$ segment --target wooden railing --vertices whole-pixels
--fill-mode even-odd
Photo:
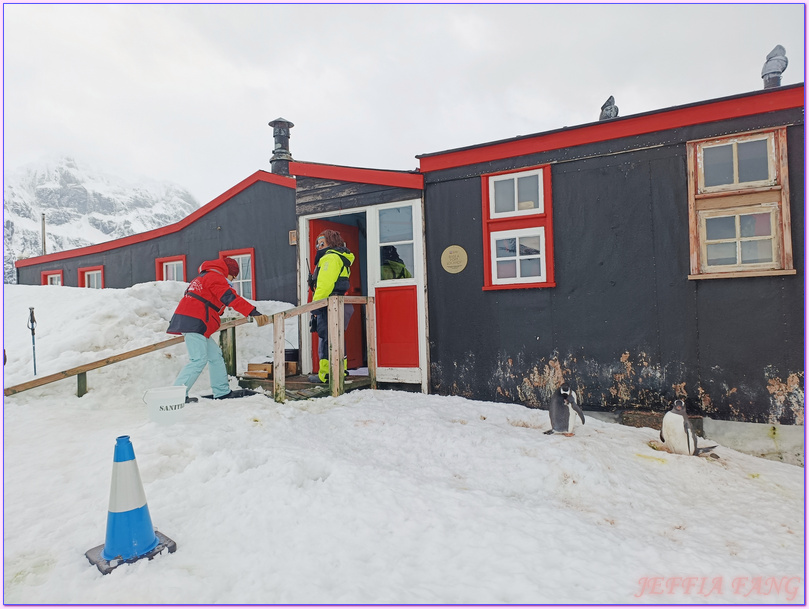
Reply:
[[[296,316],[328,306],[328,332],[330,369],[329,374],[330,392],[332,396],[342,395],[345,391],[345,380],[343,371],[344,347],[344,304],[366,304],[366,332],[368,369],[372,388],[376,388],[375,348],[376,342],[376,331],[374,298],[362,296],[330,296],[329,298],[302,305],[273,315],[274,339],[273,370],[273,394],[276,402],[283,402],[285,398],[285,351],[284,320]]]
[[[345,390],[342,363],[344,355],[343,327],[344,315],[344,304],[365,304],[368,348],[368,366],[372,387],[376,388],[375,369],[375,322],[373,297],[351,296],[331,296],[331,297],[277,313],[273,315],[274,341],[273,392],[275,401],[281,402],[285,401],[285,335],[284,320],[305,313],[328,306],[329,316],[330,369],[330,389],[333,396],[341,395]],[[4,389],[4,396],[12,395],[74,376],[78,379],[77,395],[80,397],[87,393],[86,372],[182,343],[183,336],[177,336],[172,338],[136,349],[19,384]],[[247,317],[225,322],[220,326],[219,331],[230,330],[252,320]]]

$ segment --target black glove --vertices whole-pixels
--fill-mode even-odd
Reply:
[[[310,319],[310,332],[315,333],[317,332],[317,311],[313,311],[311,314]]]

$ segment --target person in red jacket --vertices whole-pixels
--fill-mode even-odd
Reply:
[[[196,402],[197,398],[188,397],[188,392],[208,364],[212,391],[214,399],[223,399],[237,396],[230,390],[228,376],[220,347],[210,336],[220,328],[220,317],[227,306],[246,316],[252,316],[260,327],[270,322],[269,317],[260,313],[253,305],[237,294],[230,283],[239,273],[238,263],[230,257],[204,262],[199,269],[199,274],[190,284],[171,318],[167,333],[183,335],[190,361],[180,372],[173,385],[186,385],[186,402]]]

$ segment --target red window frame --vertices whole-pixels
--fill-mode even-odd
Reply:
[[[164,263],[181,261],[183,266],[182,281],[187,282],[187,264],[186,255],[180,255],[178,256],[164,257],[155,259],[155,276],[157,281],[163,281],[164,279],[163,267]]]
[[[219,252],[219,257],[222,258],[236,256],[250,255],[251,264],[251,273],[252,295],[251,300],[256,300],[256,281],[255,258],[255,248],[244,248],[246,249],[227,250]]]
[[[481,175],[483,232],[484,280],[483,290],[495,290],[555,287],[554,270],[552,216],[551,166],[546,164]],[[546,272],[545,281],[531,283],[493,284],[491,241],[492,233],[530,228],[544,228],[545,250],[543,254]],[[542,170],[543,200],[543,213],[498,218],[492,217],[489,193],[490,178],[522,172]]]
[[[78,287],[87,287],[85,277],[88,272],[100,271],[101,275],[101,289],[105,288],[104,268],[102,264],[101,266],[85,267],[80,268],[77,270],[78,276]]]
[[[60,285],[64,285],[64,272],[60,269],[61,270],[41,271],[41,285],[49,285],[48,281],[48,277],[53,276],[60,276]]]

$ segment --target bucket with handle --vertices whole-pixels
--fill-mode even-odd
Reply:
[[[185,404],[186,388],[184,385],[155,388],[146,391],[143,396],[143,401],[147,404],[149,416],[151,420],[159,424],[171,424],[176,422],[182,418],[184,413]]]

